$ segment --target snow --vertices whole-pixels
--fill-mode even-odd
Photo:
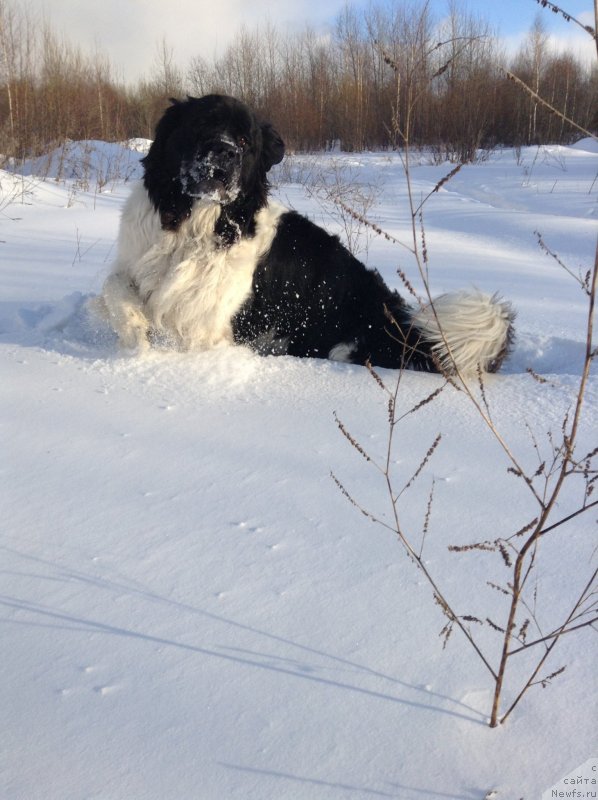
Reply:
[[[365,369],[323,361],[257,356],[241,347],[194,354],[154,352],[140,359],[119,354],[112,334],[86,313],[86,299],[98,291],[113,256],[119,214],[145,143],[123,146],[76,142],[70,150],[89,156],[84,169],[27,166],[20,177],[0,171],[0,305],[2,565],[0,580],[2,613],[0,797],[4,800],[322,800],[346,798],[458,799],[534,800],[595,753],[596,637],[588,629],[562,639],[543,674],[568,667],[547,689],[532,687],[504,727],[488,729],[492,684],[488,673],[456,631],[444,650],[438,635],[445,621],[425,582],[389,531],[375,526],[345,499],[331,479],[331,471],[365,507],[389,519],[383,480],[338,431],[334,413],[374,458],[382,459],[386,445],[386,398]],[[465,167],[425,203],[424,218],[433,292],[473,286],[511,298],[518,312],[516,348],[501,374],[487,379],[486,394],[497,427],[526,468],[538,466],[532,435],[545,455],[575,397],[584,353],[586,301],[576,281],[538,247],[535,230],[574,274],[585,274],[592,264],[597,232],[598,148],[586,141],[573,146],[496,151],[485,161]],[[505,598],[486,584],[509,579],[499,556],[482,552],[454,554],[446,546],[510,535],[536,514],[528,492],[462,392],[449,389],[401,423],[392,462],[398,486],[409,480],[439,432],[442,442],[401,505],[402,522],[418,541],[433,480],[434,499],[425,548],[426,563],[460,613],[504,620]],[[380,187],[368,216],[405,243],[410,235],[404,174],[397,154],[334,155],[294,156],[274,174],[276,197],[340,233],[345,226],[337,210],[319,199],[297,179],[314,168],[348,175],[359,185]],[[537,575],[539,625],[546,631],[568,612],[595,561],[595,516],[591,511],[543,542]],[[362,232],[368,262],[399,290],[398,266],[422,289],[408,250]],[[399,405],[407,411],[442,384],[437,376],[405,372],[401,378]],[[414,195],[423,198],[452,167],[418,156],[412,168]],[[578,452],[596,446],[598,379],[591,375]],[[511,666],[505,700],[511,699],[532,668],[528,655]],[[487,625],[476,634],[494,664],[498,656],[499,637]],[[557,516],[564,517],[579,504],[579,482],[561,497]],[[528,366],[548,380],[540,384],[527,373]],[[107,165],[126,165],[119,178]],[[380,371],[391,385],[396,374]]]

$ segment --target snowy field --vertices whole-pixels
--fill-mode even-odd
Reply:
[[[488,729],[492,689],[490,676],[456,631],[444,650],[438,634],[446,622],[428,587],[391,533],[370,523],[337,490],[331,472],[367,507],[383,515],[389,510],[382,480],[339,433],[334,413],[375,457],[386,449],[386,401],[365,368],[320,361],[257,356],[240,347],[195,354],[156,352],[140,359],[119,354],[113,335],[87,314],[84,302],[99,290],[114,254],[120,209],[134,177],[139,152],[88,142],[75,157],[28,165],[20,178],[0,171],[0,424],[2,429],[0,564],[2,655],[0,659],[0,799],[9,800],[362,800],[387,797],[402,800],[540,800],[543,792],[596,753],[596,636],[588,629],[563,638],[543,672],[567,668],[548,688],[532,687],[503,728]],[[432,292],[475,286],[511,299],[517,310],[517,341],[502,373],[487,380],[486,395],[498,430],[528,469],[539,463],[533,439],[545,454],[575,396],[584,351],[586,299],[574,279],[538,247],[535,230],[576,276],[592,267],[598,225],[598,146],[587,140],[575,146],[496,151],[486,161],[465,167],[424,205]],[[481,552],[454,554],[446,547],[510,535],[536,515],[531,496],[461,391],[450,389],[401,423],[393,457],[398,484],[410,478],[439,432],[442,442],[401,505],[404,526],[419,540],[432,480],[436,488],[424,552],[430,569],[459,613],[504,621],[507,598],[487,585],[509,579],[499,555]],[[340,214],[304,181],[318,172],[339,183],[376,188],[367,214],[396,238],[410,241],[405,177],[397,154],[335,155],[290,157],[274,177],[276,196],[332,230],[345,231]],[[563,619],[587,579],[596,556],[596,513],[588,513],[544,541],[534,582],[540,628],[548,631]],[[413,260],[406,249],[356,229],[361,255],[401,292],[397,266],[422,290]],[[406,411],[443,383],[438,376],[405,373],[398,400]],[[420,158],[413,169],[415,199],[426,196],[452,166]],[[578,451],[596,447],[598,376],[591,376]],[[532,662],[526,656],[511,665],[504,702],[513,699]],[[488,625],[474,632],[495,664],[500,638]],[[580,486],[576,483],[560,499],[558,518],[578,507]],[[535,381],[528,367],[548,380]]]

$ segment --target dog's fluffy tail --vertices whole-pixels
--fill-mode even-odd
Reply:
[[[478,292],[458,292],[439,296],[429,305],[419,309],[414,309],[411,318],[421,346],[429,350],[435,366],[439,371],[448,374],[472,375],[478,372],[497,372],[508,353],[513,340],[513,323],[515,315],[511,305],[496,295],[489,295]]]

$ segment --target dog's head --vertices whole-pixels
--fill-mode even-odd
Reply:
[[[184,101],[174,100],[157,125],[154,142],[143,161],[145,186],[165,229],[175,230],[189,214],[194,201],[214,202],[224,206],[251,200],[256,207],[265,205],[268,188],[266,176],[271,167],[282,160],[284,153],[284,142],[271,125],[260,123],[252,111],[240,101],[223,95],[209,95],[201,98],[190,97]]]

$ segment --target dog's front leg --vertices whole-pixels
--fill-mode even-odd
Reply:
[[[146,350],[149,346],[148,335],[150,325],[143,311],[141,300],[135,287],[127,276],[116,271],[110,275],[105,282],[101,296],[95,304],[96,309],[110,324],[118,335],[120,344],[123,349],[139,352]]]

